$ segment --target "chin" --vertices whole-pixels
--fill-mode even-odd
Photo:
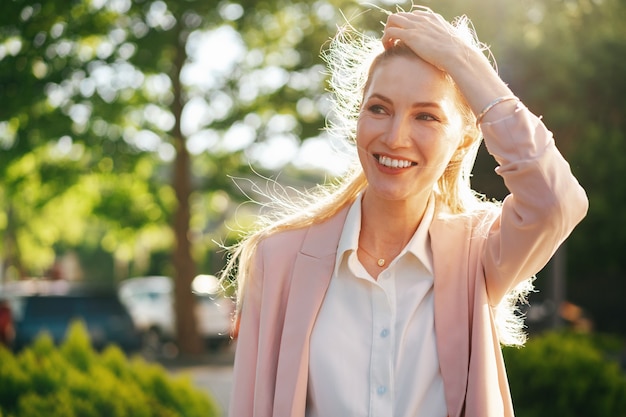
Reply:
[[[377,198],[386,200],[391,201],[400,201],[407,200],[413,193],[400,189],[397,187],[382,187],[372,186],[370,183],[368,190]]]

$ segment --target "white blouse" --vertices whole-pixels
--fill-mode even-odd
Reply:
[[[335,270],[311,335],[306,417],[350,416],[369,417],[446,417],[447,411],[436,346],[434,323],[432,255],[428,230],[434,214],[434,199],[430,201],[423,219],[415,234],[403,250],[375,280],[364,268],[357,257],[358,240],[361,221],[361,198],[357,198],[349,211],[339,243]]]

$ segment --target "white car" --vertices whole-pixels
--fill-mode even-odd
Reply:
[[[174,283],[170,277],[162,276],[148,276],[132,278],[122,281],[118,288],[119,297],[128,310],[136,326],[144,336],[144,346],[147,350],[151,350],[155,353],[173,356],[177,354],[175,342]],[[218,280],[214,275],[199,275],[193,280],[192,291],[197,296],[195,313],[199,332],[208,347],[214,350],[228,344],[231,336],[232,320],[235,305],[233,300],[222,295]]]

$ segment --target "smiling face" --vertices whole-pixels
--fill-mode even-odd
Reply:
[[[364,94],[360,115],[357,123],[356,140],[359,158],[368,182],[368,192],[386,200],[397,200],[426,199],[432,192],[436,182],[442,175],[463,140],[464,124],[459,108],[457,90],[449,79],[439,70],[415,56],[396,55],[377,62],[370,75]]]

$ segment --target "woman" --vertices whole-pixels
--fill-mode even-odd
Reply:
[[[520,103],[487,60],[463,18],[452,25],[426,7],[389,15],[378,50],[364,37],[349,38],[340,32],[328,55],[340,126],[355,139],[360,167],[336,188],[268,221],[239,245],[226,275],[237,261],[241,311],[230,416],[257,416],[436,416],[496,417],[514,415],[500,347],[500,343],[523,343],[519,318],[512,314],[517,297],[529,289],[531,277],[541,269],[587,211],[587,199],[544,125]],[[498,170],[511,194],[499,205],[481,201],[470,189],[468,180],[481,136],[499,165]],[[368,69],[363,79],[355,65],[364,63]],[[359,100],[355,103],[347,94],[358,90]]]

